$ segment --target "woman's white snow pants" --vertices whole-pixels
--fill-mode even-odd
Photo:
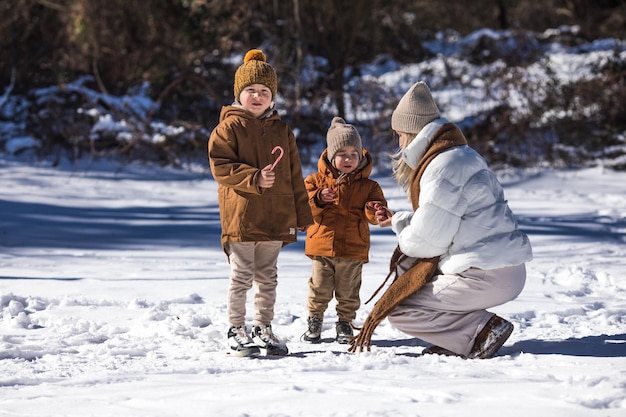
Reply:
[[[388,317],[389,322],[399,330],[422,340],[463,355],[468,355],[478,334],[493,315],[485,309],[499,305],[516,298],[522,291],[526,278],[525,264],[491,270],[471,268],[458,274],[445,274],[437,275],[421,289],[408,297],[399,304]],[[398,274],[405,271],[400,264]],[[405,268],[408,262],[404,262]]]

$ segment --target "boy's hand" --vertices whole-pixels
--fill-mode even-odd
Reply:
[[[275,179],[275,173],[271,169],[272,165],[270,164],[261,170],[258,179],[258,183],[259,187],[264,188],[270,188],[274,185]]]
[[[320,191],[320,199],[325,203],[329,203],[334,201],[336,197],[336,191],[330,188],[325,188]]]
[[[375,211],[374,216],[380,227],[387,227],[391,226],[391,219],[394,213],[386,207],[377,201],[370,201],[366,203],[366,207],[371,210]]]
[[[368,201],[366,204],[366,208],[372,211],[374,211],[378,210],[379,207],[383,207],[383,205],[378,201]]]

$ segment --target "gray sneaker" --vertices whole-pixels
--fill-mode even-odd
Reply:
[[[260,354],[260,349],[255,344],[248,334],[245,325],[240,326],[232,326],[228,331],[227,336],[231,355],[238,357],[252,357]]]
[[[502,346],[510,336],[514,328],[513,324],[494,314],[477,336],[468,358],[486,359],[492,357]]]
[[[288,355],[288,349],[285,343],[276,336],[273,332],[270,324],[255,326],[253,330],[252,337],[253,342],[261,349],[261,352],[268,356],[281,355]]]
[[[313,343],[320,343],[321,339],[322,325],[324,321],[316,316],[312,316],[307,319],[308,330],[301,336],[302,341]]]

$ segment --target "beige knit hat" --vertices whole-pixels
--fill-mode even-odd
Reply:
[[[267,61],[265,54],[260,49],[252,49],[247,52],[244,58],[244,63],[235,71],[234,90],[235,99],[239,100],[240,94],[244,88],[252,84],[262,84],[268,87],[272,93],[272,99],[276,98],[277,90],[277,77],[274,69]]]
[[[347,146],[351,146],[355,148],[359,155],[359,160],[362,156],[362,141],[360,135],[357,130],[353,125],[346,123],[344,119],[340,117],[334,117],[332,120],[331,125],[327,133],[327,159],[334,165],[333,161],[336,153],[343,147]]]
[[[424,82],[421,81],[414,84],[405,94],[401,99],[393,113],[392,112],[391,125],[392,129],[397,132],[411,133],[418,134],[426,124],[440,117],[439,110],[428,87]]]

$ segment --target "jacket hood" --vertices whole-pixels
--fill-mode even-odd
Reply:
[[[418,163],[425,154],[429,147],[435,134],[444,124],[449,123],[446,118],[438,118],[424,126],[424,127],[408,146],[402,151],[402,157],[407,164],[414,170],[417,166]]]
[[[231,105],[223,106],[220,112],[220,116],[219,121],[221,122],[225,119],[231,116],[235,116],[250,119],[267,119],[280,118],[278,114],[273,105],[264,113],[261,117],[257,118],[245,110],[243,108],[239,103],[236,102]]]
[[[367,150],[363,147],[362,153],[362,157],[356,170],[349,175],[354,177],[354,179],[365,178],[369,178],[373,169],[373,161],[371,156]],[[334,167],[328,159],[328,149],[324,149],[318,161],[318,171],[326,176],[337,178],[342,174],[338,169]]]

